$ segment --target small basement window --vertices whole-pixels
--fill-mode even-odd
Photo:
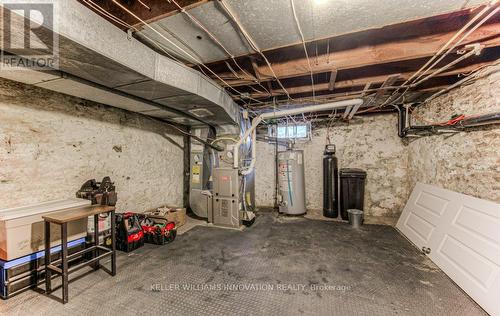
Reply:
[[[309,139],[310,135],[311,128],[309,123],[301,123],[297,124],[292,124],[272,126],[269,127],[268,132],[269,137],[285,138],[294,139]]]

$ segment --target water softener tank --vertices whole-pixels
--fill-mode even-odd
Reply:
[[[301,215],[306,213],[305,196],[304,156],[302,150],[289,150],[278,153],[278,181],[280,198],[279,209],[280,213],[291,215]]]
[[[331,218],[338,218],[338,161],[335,155],[335,145],[331,144],[327,144],[325,148],[323,159],[323,216]]]

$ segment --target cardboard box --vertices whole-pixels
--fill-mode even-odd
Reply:
[[[186,208],[174,207],[164,206],[154,210],[148,211],[144,213],[150,218],[155,219],[164,220],[168,222],[174,222],[176,225],[176,227],[180,227],[186,223]]]

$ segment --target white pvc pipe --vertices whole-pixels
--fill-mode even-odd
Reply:
[[[233,164],[234,168],[239,168],[239,148],[252,133],[252,159],[250,164],[246,170],[242,171],[243,176],[251,173],[255,166],[256,154],[256,127],[264,120],[299,114],[330,110],[338,108],[344,108],[350,106],[360,106],[364,103],[363,99],[352,99],[350,100],[346,100],[303,107],[273,112],[269,112],[261,114],[253,119],[251,127],[245,131],[244,135],[242,136],[234,146],[233,151]]]

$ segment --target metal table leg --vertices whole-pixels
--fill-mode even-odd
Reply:
[[[94,258],[98,257],[98,251],[97,247],[99,244],[99,215],[97,214],[95,215],[94,216],[94,245],[96,248],[94,251]],[[94,264],[93,266],[94,270],[95,270],[99,269],[99,261],[97,260]]]
[[[51,288],[51,270],[47,267],[49,266],[51,262],[50,251],[50,222],[46,221],[45,222],[45,259],[45,276],[46,294],[50,294],[52,289]]]
[[[68,222],[60,219],[54,220],[54,224],[60,225],[61,233],[61,248],[60,259],[53,262],[51,260],[50,248],[51,222],[48,218],[44,218],[45,238],[45,270],[46,292],[48,294],[52,293],[51,282],[52,272],[60,274],[62,278],[62,301],[65,305],[69,300],[68,290],[69,284],[69,278],[68,243]],[[110,215],[111,225],[111,250],[106,249],[99,244],[99,214],[93,214],[95,224],[94,228],[95,234],[95,239],[91,248],[83,250],[74,254],[76,256],[89,252],[94,254],[94,258],[90,260],[74,265],[71,272],[78,270],[86,266],[93,266],[96,270],[101,267],[98,261],[107,256],[111,256],[111,271],[107,270],[112,276],[116,275],[116,251],[115,220],[115,211],[107,209],[105,212]],[[98,249],[105,251],[101,255]]]
[[[68,261],[67,257],[68,253],[67,244],[67,223],[63,223],[62,225],[61,223],[61,246],[62,250],[61,252],[62,274],[62,292],[63,302],[64,304],[68,302]]]
[[[116,238],[115,233],[116,235],[115,228],[115,212],[114,210],[110,212],[111,228],[111,240],[112,244],[111,265],[111,275],[114,276],[116,275]]]

